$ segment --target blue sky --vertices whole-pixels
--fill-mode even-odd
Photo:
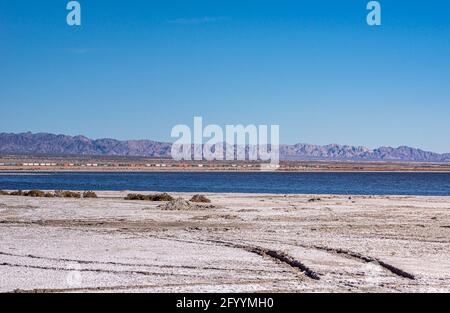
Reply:
[[[369,27],[366,23],[366,0],[250,1],[217,0],[201,1],[180,0],[142,1],[80,0],[82,8],[82,27],[69,27],[66,23],[66,0],[0,0],[0,132],[51,132],[102,138],[171,140],[170,131],[175,124],[193,124],[193,116],[202,116],[205,124],[280,124],[281,142],[286,143],[308,142],[316,144],[339,143],[372,147],[408,145],[439,152],[450,152],[450,2],[446,0],[417,1],[382,0],[382,27]]]

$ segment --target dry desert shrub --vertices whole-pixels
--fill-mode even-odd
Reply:
[[[166,193],[162,193],[160,194],[149,195],[137,194],[128,194],[126,198],[125,196],[125,200],[133,200],[152,201],[169,201],[173,200],[173,197]]]
[[[15,196],[23,196],[24,194],[25,193],[21,190],[17,190],[19,191],[14,191],[10,193],[10,195]]]
[[[35,197],[45,197],[46,193],[44,191],[38,190],[31,190],[22,194],[24,195],[22,196]]]
[[[81,198],[81,194],[77,192],[66,191],[58,190],[53,193],[49,192],[45,192],[41,190],[32,190],[24,192],[25,191],[19,190],[18,191],[14,191],[10,193],[4,192],[5,193],[0,192],[0,195],[24,196],[29,197],[39,197],[52,198],[56,197],[63,198]],[[91,197],[93,196],[89,196],[87,197]]]
[[[146,196],[141,194],[128,194],[125,198],[125,200],[146,200]]]
[[[9,193],[5,191],[1,190],[0,191],[0,195],[9,195]]]
[[[162,194],[158,194],[152,195],[150,197],[150,201],[172,201],[174,198],[170,195],[166,193],[160,193]]]
[[[66,198],[81,198],[81,194],[79,192],[65,191],[60,190],[56,190],[54,194],[55,197]]]
[[[87,191],[83,193],[83,198],[98,198],[96,193],[92,191]]]
[[[190,202],[205,203],[212,203],[210,202],[212,201],[203,195],[197,194],[191,197]]]

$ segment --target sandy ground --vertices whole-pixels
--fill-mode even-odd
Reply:
[[[22,291],[45,292],[306,292],[450,292],[450,197],[307,196],[299,195],[206,194],[212,201],[212,206],[199,206],[186,210],[163,210],[158,202],[122,200],[127,192],[101,192],[98,199],[56,199],[0,196],[0,292]],[[174,192],[173,195],[189,199],[192,194]]]

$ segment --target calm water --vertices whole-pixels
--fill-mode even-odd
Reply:
[[[57,189],[80,190],[116,190],[190,192],[227,192],[296,194],[356,194],[391,195],[450,195],[450,173],[263,173],[121,173],[65,173],[0,173],[0,189],[36,189],[53,190]]]

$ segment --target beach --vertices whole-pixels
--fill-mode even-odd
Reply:
[[[170,205],[166,202],[123,200],[130,191],[98,191],[98,199],[35,198],[19,196],[0,196],[0,292],[450,292],[450,196],[384,196],[248,194],[228,193],[203,193],[212,203],[181,202],[182,206]],[[189,200],[194,193],[173,193],[173,197]]]

